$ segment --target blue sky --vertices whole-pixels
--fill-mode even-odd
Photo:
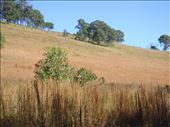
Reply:
[[[55,27],[54,31],[57,31],[61,32],[65,29],[71,33],[76,33],[77,29],[75,29],[78,19],[83,18],[87,22],[91,22],[97,20],[102,20],[104,21],[113,28],[122,30],[125,34],[125,44],[141,47],[148,48],[150,43],[158,43],[158,39],[162,34],[166,34],[170,35],[170,18],[169,14],[170,10],[170,1],[161,1],[157,2],[151,1],[150,2],[144,1],[123,1],[119,2],[107,1],[92,1],[94,2],[86,1],[33,1],[29,3],[36,9],[40,10],[44,16],[45,21],[50,21],[54,23]]]

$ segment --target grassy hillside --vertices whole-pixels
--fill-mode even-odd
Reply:
[[[51,32],[29,28],[12,24],[1,24],[1,30],[2,34],[5,38],[5,42],[4,46],[1,51],[1,77],[2,81],[16,83],[20,81],[33,79],[34,74],[33,72],[34,68],[34,64],[41,58],[45,48],[54,45],[62,47],[68,52],[68,58],[70,63],[78,67],[86,67],[94,71],[97,75],[102,76],[109,82],[130,83],[136,83],[153,84],[157,83],[162,84],[170,84],[170,79],[169,71],[170,73],[170,68],[169,64],[170,56],[169,52],[156,51],[128,46],[119,44],[115,44],[114,46],[110,47],[103,47],[95,45],[88,43],[77,41],[71,38],[72,37],[66,38],[62,37],[62,33]]]

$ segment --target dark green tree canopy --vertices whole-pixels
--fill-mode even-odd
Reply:
[[[15,21],[19,24],[18,22],[21,21],[19,22],[23,23],[27,15],[26,14],[26,10],[29,6],[26,1],[27,0],[15,0],[15,7],[17,10],[19,14],[17,18],[17,21]]]
[[[163,44],[164,46],[163,50],[167,50],[170,46],[170,36],[166,35],[161,35],[158,40],[160,44]]]
[[[54,24],[51,22],[45,22],[44,26],[45,28],[45,29],[49,30],[54,29]]]
[[[100,45],[101,42],[108,43],[106,44],[113,42],[113,41],[120,42],[124,41],[124,33],[122,31],[118,30],[116,30],[112,28],[103,21],[97,20],[91,23],[90,24],[85,22],[83,19],[79,19],[78,21],[78,25],[74,28],[77,28],[78,30],[77,34],[76,35],[76,39],[83,41],[89,40],[88,41],[96,42]]]
[[[77,28],[79,30],[76,35],[76,39],[83,41],[84,41],[88,38],[88,34],[89,24],[84,21],[83,19],[79,19],[78,21],[78,25],[74,28]]]
[[[31,12],[30,17],[31,22],[32,21],[34,27],[38,28],[42,28],[42,27],[44,23],[44,18],[40,11],[35,9],[34,8]]]
[[[19,24],[31,27],[40,28],[40,29],[44,28],[53,29],[54,25],[53,23],[49,22],[48,21],[45,28],[44,25],[44,17],[42,13],[38,10],[33,8],[31,4],[30,6],[26,0],[4,0],[2,1],[1,2],[1,8],[0,12],[1,20],[10,23],[10,22]]]
[[[91,40],[97,42],[99,44],[101,42],[105,42],[109,43],[109,42],[113,41],[114,37],[114,32],[112,28],[104,22],[99,20],[97,20],[95,21],[90,24],[89,33],[90,36],[89,37]]]
[[[115,35],[115,41],[118,42],[123,42],[124,40],[124,33],[122,31],[118,30],[116,30]]]
[[[14,22],[17,18],[19,15],[19,11],[18,11],[14,2],[14,0],[8,0],[6,1],[1,1],[1,14],[2,18],[6,20],[8,22]]]

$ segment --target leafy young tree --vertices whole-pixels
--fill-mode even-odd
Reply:
[[[44,59],[41,59],[36,65],[35,75],[38,79],[46,81],[47,80],[51,78],[51,79],[58,80],[64,80],[71,79],[72,75],[73,75],[72,72],[74,72],[74,68],[68,64],[67,54],[66,53],[64,49],[53,47],[49,47],[51,48],[48,48],[44,55]]]
[[[167,50],[170,46],[170,36],[166,35],[161,35],[158,40],[160,44],[163,44],[164,46],[163,50]]]
[[[81,85],[86,83],[87,82],[94,80],[98,79],[97,78],[96,74],[95,74],[89,70],[85,69],[86,68],[81,68],[78,70],[75,69],[75,68],[68,64],[67,54],[66,54],[65,50],[62,49],[58,47],[51,47],[49,48],[48,48],[44,55],[44,58],[39,61],[36,65],[35,72],[35,78],[44,81],[48,81],[48,79],[53,79],[59,81],[65,80],[74,81],[80,83]]]

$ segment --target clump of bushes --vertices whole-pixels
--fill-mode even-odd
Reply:
[[[74,76],[74,80],[79,83],[82,84],[83,84],[89,81],[96,80],[97,78],[96,74],[92,72],[91,71],[84,68],[80,68],[76,73]]]
[[[76,70],[76,68],[70,65],[68,62],[67,54],[66,54],[65,50],[62,49],[58,47],[49,47],[45,53],[44,54],[44,58],[39,61],[38,62],[35,66],[36,66],[35,73],[35,78],[43,81],[47,81],[49,79],[53,79],[58,81],[67,80],[77,82],[81,84],[85,84],[87,82],[94,80],[98,79],[97,78],[96,74],[95,74],[89,70],[85,69],[86,68],[81,68],[78,70]]]

